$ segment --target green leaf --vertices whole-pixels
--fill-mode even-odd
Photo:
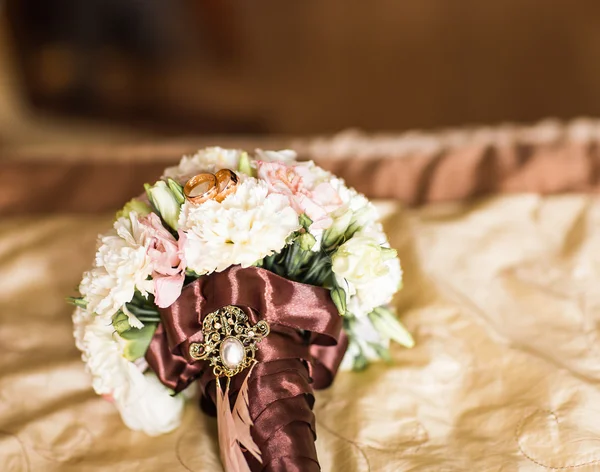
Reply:
[[[330,252],[343,242],[346,231],[352,219],[353,213],[350,209],[343,208],[334,212],[334,220],[332,225],[323,233],[322,246]]]
[[[126,303],[126,307],[131,313],[137,317],[155,318],[158,322],[160,319],[160,315],[157,309],[153,307],[147,306],[139,306],[135,304],[130,303]]]
[[[330,293],[331,297],[339,312],[342,316],[346,314],[347,309],[346,302],[346,294],[344,290],[340,287],[336,285],[331,289]]]
[[[313,260],[311,265],[308,270],[304,278],[305,283],[311,284],[319,286],[324,278],[326,278],[331,272],[331,260],[326,254],[320,253],[321,257],[317,257],[316,260]]]
[[[185,272],[185,275],[188,277],[199,278],[200,276],[194,270],[187,268]]]
[[[312,225],[313,221],[312,219],[308,217],[305,213],[302,213],[299,217],[299,222],[302,227],[306,230],[308,231],[309,227]]]
[[[82,297],[67,297],[66,300],[69,303],[77,307],[81,308],[86,309],[87,307],[88,302]]]
[[[371,312],[368,316],[372,324],[382,337],[392,340],[408,348],[412,348],[415,344],[414,340],[409,332],[390,310],[384,307],[378,307]]]
[[[369,342],[368,344],[384,362],[388,363],[388,364],[392,363],[392,360],[391,355],[389,349],[377,343],[373,342]]]
[[[121,337],[126,340],[126,343],[123,355],[128,361],[133,361],[144,356],[148,348],[158,324],[148,324],[140,329],[131,329],[120,334]]]
[[[115,218],[118,219],[123,217],[128,218],[131,212],[137,213],[139,217],[143,217],[149,214],[153,210],[150,206],[140,200],[135,198],[127,202],[121,210],[116,213]]]
[[[365,370],[369,363],[368,360],[361,350],[359,353],[354,356],[353,361],[353,370],[357,371],[361,371]]]
[[[185,196],[183,191],[183,187],[179,183],[174,180],[170,178],[167,179],[167,184],[179,204],[181,205],[186,202],[185,201]]]
[[[114,315],[112,319],[112,323],[113,327],[118,334],[121,335],[125,332],[131,329],[131,326],[129,325],[128,318],[126,314],[121,311]]]

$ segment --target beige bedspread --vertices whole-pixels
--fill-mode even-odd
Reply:
[[[417,340],[415,349],[393,348],[393,366],[375,365],[361,373],[341,372],[331,389],[317,393],[318,450],[324,471],[436,471],[493,471],[600,470],[600,248],[600,200],[582,195],[540,197],[523,193],[464,204],[440,204],[409,211],[397,203],[381,203],[392,245],[397,248],[405,269],[405,288],[395,300],[402,318]],[[94,394],[71,336],[70,308],[63,302],[91,261],[97,232],[107,229],[112,215],[5,217],[0,225],[0,471],[219,471],[215,420],[204,416],[193,402],[188,405],[183,426],[169,435],[153,438],[126,429],[112,405]]]

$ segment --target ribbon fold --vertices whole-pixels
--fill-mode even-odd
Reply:
[[[263,319],[269,323],[272,332],[258,345],[256,358],[259,362],[252,371],[247,383],[250,413],[253,422],[252,435],[261,450],[263,461],[262,465],[247,453],[247,460],[252,470],[285,471],[320,471],[314,443],[316,437],[312,407],[314,403],[313,388],[326,388],[332,383],[347,348],[347,339],[342,330],[342,320],[326,289],[291,281],[261,268],[233,266],[222,272],[201,277],[185,287],[179,299],[172,306],[161,310],[161,323],[156,331],[146,355],[147,362],[163,383],[178,393],[198,379],[202,392],[201,404],[206,413],[215,414],[216,384],[212,370],[205,361],[196,361],[188,354],[191,342],[202,342],[202,321],[206,315],[228,305],[238,306],[246,312],[252,325]],[[234,398],[245,379],[244,372],[231,379],[230,393]]]

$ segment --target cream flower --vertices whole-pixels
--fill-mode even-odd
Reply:
[[[332,257],[332,269],[336,276],[337,283],[346,291],[347,299],[347,311],[358,317],[366,316],[375,308],[389,303],[401,286],[402,274],[399,260],[393,250],[389,249],[385,235],[376,225],[365,228],[341,246]]]
[[[266,256],[279,251],[285,246],[288,235],[299,228],[297,213],[289,205],[288,198],[275,194],[268,195],[268,188],[266,184],[253,178],[246,178],[238,187],[236,192],[220,203],[210,200],[198,206],[187,201],[182,207],[179,224],[181,229],[186,231],[187,237],[184,247],[184,252],[188,268],[201,275],[215,271],[222,271],[231,265],[239,264],[243,267],[248,267]]]
[[[85,346],[84,339],[87,325],[90,323],[94,316],[92,312],[81,308],[77,308],[73,313],[72,318],[74,330],[74,335],[76,347],[82,352],[86,349]]]
[[[377,278],[386,276],[389,270],[385,262],[390,259],[396,257],[396,251],[391,249],[382,247],[375,239],[364,236],[357,236],[352,238],[339,247],[332,257],[332,269],[335,274],[345,278],[348,282],[358,285],[368,283]]]
[[[172,396],[170,391],[163,385],[153,372],[149,371],[143,374],[138,369],[130,377],[126,392],[115,397],[115,404],[124,422],[130,429],[142,431],[151,436],[156,436],[170,432],[177,428],[181,422],[185,400],[182,395]],[[135,365],[131,364],[137,369]]]
[[[99,317],[92,317],[83,310],[78,308],[73,316],[76,340],[83,353],[82,358],[87,363],[87,367],[92,376],[92,385],[97,394],[110,397],[121,414],[123,420],[129,428],[143,431],[147,434],[154,436],[172,431],[180,424],[184,401],[181,396],[171,396],[170,391],[160,383],[153,373],[144,373],[133,363],[126,360],[123,356],[121,342],[110,323]]]
[[[312,221],[311,230],[322,230],[331,226],[332,220],[330,214],[342,205],[342,200],[330,183],[329,174],[316,166],[312,162],[289,165],[277,162],[256,161],[258,177],[267,183],[269,189],[269,193],[282,195],[287,197],[292,207],[300,214],[306,214]]]
[[[199,151],[195,154],[191,156],[184,156],[178,165],[173,167],[167,168],[164,173],[163,178],[171,178],[182,183],[188,180],[195,175],[204,172],[215,172],[220,169],[227,168],[235,171],[238,167],[240,158],[243,152],[235,149],[225,149],[218,147],[210,147]]]
[[[148,239],[144,229],[140,226],[135,212],[131,212],[128,218],[120,218],[115,222],[113,231],[101,238],[101,244],[96,255],[96,267],[84,274],[79,290],[88,304],[88,309],[102,317],[107,318],[113,315],[132,299],[136,289],[144,295],[153,292],[152,280],[147,280],[152,272],[151,260],[147,253],[147,247]],[[139,327],[144,326],[130,313],[130,326]]]
[[[376,224],[379,218],[379,215],[374,205],[363,195],[357,192],[355,189],[346,187],[343,179],[333,178],[331,182],[332,186],[336,191],[344,204],[332,215],[333,220],[332,228],[335,228],[338,234],[331,234],[332,230],[325,236],[329,241],[336,240],[338,236],[348,233],[346,237],[353,235],[356,232],[368,226]]]
[[[360,318],[356,318],[352,336],[340,367],[341,371],[348,371],[354,368],[357,356],[364,355],[366,361],[376,361],[380,359],[379,354],[373,346],[379,346],[384,349],[388,349],[390,344],[390,340],[386,338],[382,338],[371,322],[366,316]]]

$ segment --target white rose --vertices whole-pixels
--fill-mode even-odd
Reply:
[[[357,236],[352,238],[339,247],[332,257],[332,269],[335,274],[345,279],[349,282],[357,286],[365,284],[370,282],[374,279],[382,277],[389,273],[389,268],[385,262],[396,257],[397,252],[393,249],[381,246],[378,241],[372,238],[364,236]]]

